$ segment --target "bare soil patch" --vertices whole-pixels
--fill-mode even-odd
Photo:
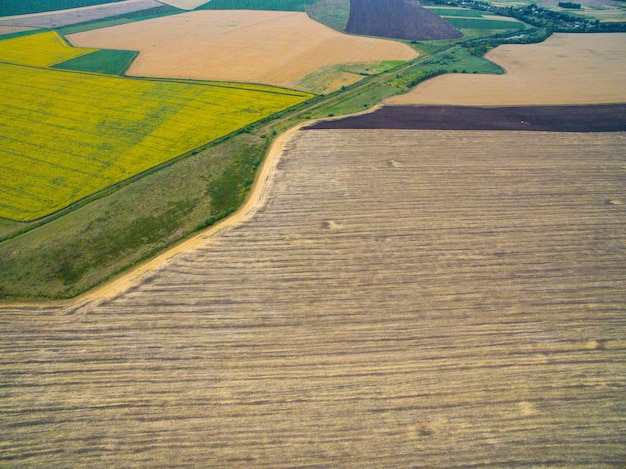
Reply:
[[[202,5],[207,3],[207,0],[159,0],[161,2],[180,9],[188,10],[192,10]]]
[[[360,62],[377,62],[387,60],[409,60],[418,54],[407,45],[387,40],[352,36],[340,33],[310,19],[304,12],[232,11],[196,11],[178,15],[71,35],[67,38],[76,46],[84,47],[89,43],[92,47],[137,50],[141,53],[128,71],[129,75],[264,83],[288,87],[298,87],[298,80],[311,73],[331,65]]]
[[[505,75],[479,75],[451,74],[440,76],[422,83],[408,93],[387,99],[385,103],[396,105],[419,104],[482,105],[542,105],[618,103],[626,102],[626,88],[623,83],[626,72],[626,34],[555,34],[543,43],[527,45],[502,45],[488,53],[486,57],[506,69]]]
[[[409,40],[431,40],[452,39],[461,37],[462,33],[443,18],[411,1],[401,0],[350,0],[350,16],[345,30],[349,33]]]
[[[480,107],[446,106],[384,106],[373,112],[344,118],[319,122],[309,127],[311,129],[411,129],[434,130],[498,130],[568,132],[609,132],[626,131],[626,104],[617,105],[567,106]]]

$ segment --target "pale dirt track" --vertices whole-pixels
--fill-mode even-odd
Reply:
[[[83,47],[90,43],[91,47],[138,50],[140,54],[128,71],[129,75],[261,83],[298,88],[300,78],[331,65],[392,60],[410,60],[418,54],[407,45],[393,41],[342,34],[310,19],[305,13],[233,10],[229,11],[198,11],[75,34],[67,36],[73,45]]]
[[[52,306],[4,306],[0,315],[0,420],[0,466],[135,467],[191,466],[202,467],[480,467],[621,468],[626,460],[626,325],[625,308],[626,222],[624,133],[584,134],[498,132],[311,130],[294,133],[275,169],[264,168],[263,203],[248,212],[241,223],[223,226],[219,233],[153,267],[102,301],[82,304],[79,311]]]
[[[502,66],[507,72],[503,75],[484,75],[450,74],[436,77],[421,84],[408,93],[387,99],[385,105],[431,104],[470,105],[548,105],[622,103],[626,101],[626,34],[555,34],[542,43],[527,45],[502,45],[488,53],[486,58]]]

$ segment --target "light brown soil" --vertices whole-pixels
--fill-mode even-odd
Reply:
[[[162,3],[170,5],[180,9],[189,10],[193,10],[199,6],[207,3],[207,0],[158,0]]]
[[[303,12],[237,11],[198,11],[70,35],[68,39],[75,45],[83,47],[89,43],[92,47],[138,50],[140,54],[127,73],[131,75],[263,83],[296,88],[299,80],[308,74],[330,65],[359,62],[377,62],[387,60],[406,60],[416,57],[417,53],[407,45],[387,40],[352,36],[335,31],[312,20]]]
[[[390,98],[384,103],[401,105],[412,104],[500,105],[569,104],[626,103],[626,86],[624,86],[626,74],[626,34],[555,34],[543,43],[528,45],[510,45],[500,46],[487,54],[487,58],[506,69],[506,75],[477,75],[451,74],[437,77],[421,84],[408,93]]]
[[[624,133],[586,134],[451,131],[301,131],[289,140],[261,206],[240,224],[225,228],[142,275],[137,282],[100,302],[84,303],[78,311],[50,306],[3,307],[0,316],[0,351],[2,452],[0,462],[13,466],[130,467],[176,466],[270,468],[283,467],[554,467],[617,468],[625,459],[626,307],[623,268],[626,263],[626,233],[623,182],[625,174]]]

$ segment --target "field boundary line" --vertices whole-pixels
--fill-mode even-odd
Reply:
[[[74,298],[62,300],[24,301],[0,301],[0,306],[56,306],[60,309],[50,318],[56,320],[64,317],[71,321],[78,320],[86,315],[87,310],[94,306],[113,299],[132,288],[137,286],[154,271],[170,260],[181,254],[209,243],[214,238],[245,222],[259,210],[266,203],[276,172],[279,163],[286,149],[287,145],[296,134],[311,122],[299,124],[280,134],[271,144],[260,166],[249,195],[244,203],[231,215],[217,222],[212,226],[198,232],[154,257],[114,276],[102,284]]]

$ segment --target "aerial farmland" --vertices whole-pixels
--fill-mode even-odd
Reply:
[[[445,5],[427,4],[438,33],[447,19],[462,34],[435,41],[418,39],[422,8],[410,2],[390,2],[378,11],[376,1],[322,0],[174,0],[155,6],[144,1],[58,0],[60,11],[41,11],[12,0],[0,15],[0,141],[0,345],[0,467],[218,467],[623,468],[626,463],[626,274],[626,100],[623,32],[603,33],[626,19],[612,2],[597,0],[598,21],[586,3],[578,17],[562,6]],[[346,29],[379,28],[382,16],[417,35],[399,40],[345,34]],[[53,29],[26,31],[34,19],[64,22]]]
[[[417,57],[417,52],[406,44],[369,37],[361,37],[342,34],[310,19],[305,13],[239,10],[213,11],[193,12],[146,21],[69,35],[68,39],[74,46],[137,50],[141,53],[128,71],[128,75],[239,81],[270,84],[307,90],[305,77],[323,68],[335,72],[328,77],[324,92],[332,91],[360,80],[367,65],[351,72],[339,67],[345,64],[369,64],[387,61],[406,61]],[[204,47],[208,43],[212,44],[210,48]]]

